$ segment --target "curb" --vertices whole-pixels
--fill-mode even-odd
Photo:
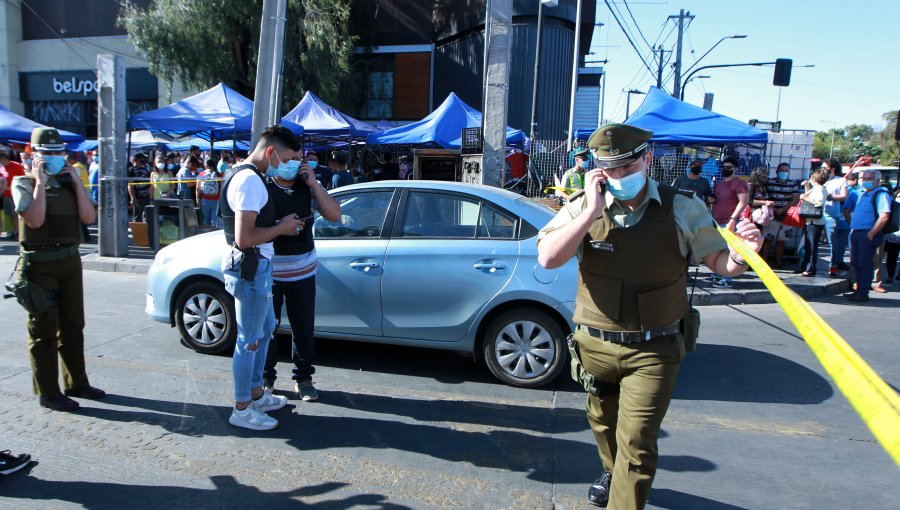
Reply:
[[[95,253],[91,253],[82,256],[82,268],[86,270],[127,273],[136,274],[147,274],[153,262],[153,259],[141,259],[127,258],[105,257],[100,256]]]
[[[693,295],[692,306],[734,305],[751,304],[771,304],[776,302],[771,293],[765,289],[755,289],[754,290],[738,291],[732,290],[720,292],[706,290],[698,291]],[[793,278],[785,278],[784,282],[789,288],[805,300],[836,295],[849,290],[850,282],[846,279],[815,278],[810,281],[802,283],[792,282]]]

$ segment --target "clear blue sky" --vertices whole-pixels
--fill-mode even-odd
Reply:
[[[790,85],[781,91],[780,117],[784,128],[823,130],[858,123],[883,127],[882,113],[900,109],[900,37],[896,28],[900,15],[900,0],[859,0],[852,2],[829,0],[684,0],[680,1],[638,0],[627,2],[640,28],[650,44],[669,35],[663,47],[674,51],[677,31],[672,31],[674,20],[666,23],[666,18],[683,8],[695,17],[685,34],[683,48],[683,69],[687,69],[722,37],[745,33],[748,38],[723,41],[699,65],[773,61],[777,58],[792,58],[795,65],[815,64],[814,68],[794,68]],[[713,110],[743,121],[751,119],[775,120],[779,88],[772,85],[773,67],[742,67],[701,71],[698,75],[710,75],[709,79],[692,80],[686,90],[685,101],[702,106],[704,92],[715,93]],[[597,3],[597,21],[604,24],[594,35],[590,59],[608,59],[605,117],[612,121],[623,121],[625,114],[625,87],[646,91],[656,83],[656,74],[645,71],[640,59],[623,34],[603,0]],[[622,1],[612,4],[623,14],[619,18],[634,35],[632,39],[653,69],[657,67]],[[632,95],[632,112],[640,103],[644,96]],[[671,93],[673,83],[670,76],[663,86]],[[671,67],[667,64],[663,76],[669,76]],[[674,53],[666,55],[674,64]]]

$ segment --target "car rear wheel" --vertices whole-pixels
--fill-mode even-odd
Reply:
[[[177,299],[175,311],[176,324],[184,344],[202,353],[218,353],[226,351],[232,347],[236,337],[236,324],[233,300],[222,285],[205,281],[191,283],[181,291]]]
[[[529,309],[505,312],[493,320],[485,332],[482,344],[484,358],[489,369],[501,381],[514,386],[532,388],[544,385],[555,379],[562,369],[566,360],[565,334],[555,320],[548,314],[538,310]]]

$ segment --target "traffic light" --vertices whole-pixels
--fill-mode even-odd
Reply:
[[[777,59],[774,72],[773,85],[778,86],[789,86],[790,82],[792,66],[792,59]]]

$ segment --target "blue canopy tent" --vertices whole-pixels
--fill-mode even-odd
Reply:
[[[166,148],[171,151],[188,151],[190,147],[195,145],[202,147],[204,142],[209,143],[205,140],[200,138],[190,138],[181,140],[169,142],[165,144]],[[213,144],[213,150],[230,150],[234,149],[244,151],[249,150],[249,142],[244,140],[216,140]]]
[[[164,107],[131,116],[128,123],[129,130],[145,129],[158,132],[183,134],[188,133],[210,133],[217,138],[221,135],[230,137],[237,133],[250,132],[252,127],[253,102],[224,84],[220,83],[210,89]]]
[[[316,138],[337,138],[342,139],[353,138],[364,139],[370,134],[381,133],[381,129],[344,114],[326,103],[320,98],[308,90],[297,106],[283,117],[284,122],[303,126],[305,136]]]
[[[32,131],[36,128],[45,126],[24,117],[17,115],[4,106],[0,104],[0,140],[7,140],[27,143],[30,141]],[[64,142],[72,142],[79,143],[85,140],[83,136],[63,130],[59,130],[59,134]]]
[[[481,127],[482,121],[482,114],[465,103],[456,94],[451,92],[442,104],[430,114],[420,121],[390,129],[380,133],[369,135],[366,140],[367,145],[404,145],[437,146],[442,148],[455,149],[461,147],[461,129]],[[526,139],[524,132],[507,127],[507,143],[512,144],[522,143]]]
[[[656,87],[652,87],[641,105],[627,120],[627,124],[653,131],[652,143],[672,145],[698,145],[709,146],[740,143],[747,144],[766,144],[769,136],[765,131],[740,121],[678,100]],[[586,141],[595,129],[577,129],[575,138]]]

